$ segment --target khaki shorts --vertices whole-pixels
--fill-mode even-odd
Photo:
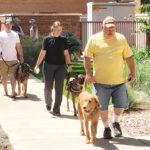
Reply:
[[[3,76],[7,76],[9,74],[15,74],[17,69],[18,63],[18,61],[17,60],[9,61],[5,61],[5,62],[2,60],[0,60],[0,74]]]

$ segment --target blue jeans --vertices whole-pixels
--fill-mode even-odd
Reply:
[[[108,85],[104,84],[94,83],[93,86],[93,93],[97,95],[100,101],[101,105],[101,110],[108,110],[108,107],[111,96],[112,98],[112,102],[115,108],[127,108],[128,106],[128,96],[125,84],[117,85],[119,84],[115,85]]]
[[[64,65],[56,65],[48,64],[48,63],[44,61],[43,64],[43,74],[44,78],[45,86],[44,90],[45,102],[47,106],[51,107],[52,103],[52,94],[53,84],[55,80],[55,101],[53,109],[53,113],[56,114],[56,113],[60,113],[60,108],[62,100],[63,94],[63,86],[64,80],[66,73],[66,66]]]

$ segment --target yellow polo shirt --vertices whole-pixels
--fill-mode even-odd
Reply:
[[[125,38],[122,34],[116,33],[114,38],[108,39],[106,39],[103,35],[103,31],[92,36],[85,47],[84,56],[87,57],[93,58],[93,72],[95,79],[97,83],[108,84],[120,84],[126,81],[126,78],[124,72],[124,64],[123,59],[127,58],[131,56],[132,56],[132,52]]]

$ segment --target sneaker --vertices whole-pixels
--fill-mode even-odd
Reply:
[[[103,136],[104,136],[104,139],[111,139],[112,138],[111,134],[111,130],[108,126],[108,128],[105,128]]]
[[[60,113],[56,113],[55,116],[61,116],[61,114]]]
[[[58,117],[62,115],[60,113],[56,113],[52,112],[52,113],[54,116],[58,116]]]
[[[9,96],[12,98],[15,98],[17,95],[17,93],[15,92]]]
[[[114,135],[116,137],[121,137],[122,136],[122,132],[120,126],[121,125],[117,122],[116,122],[112,124]]]
[[[46,108],[49,112],[51,109],[51,107],[47,105],[46,104]]]

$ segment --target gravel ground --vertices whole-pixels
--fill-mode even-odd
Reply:
[[[9,139],[7,135],[3,130],[1,126],[0,127],[0,150],[13,150],[12,146],[9,141]]]
[[[150,137],[150,110],[140,110],[136,111],[131,111],[127,113],[127,112],[124,113],[121,120],[121,124],[122,130],[126,132],[129,135],[134,137],[137,136],[144,136],[149,135]]]
[[[122,115],[121,122],[120,122],[122,130],[124,131],[122,132],[126,132],[129,135],[133,137],[138,136],[144,136],[149,135],[150,137],[150,110],[144,110],[146,111],[139,110],[138,111],[134,111],[126,112]],[[0,150],[13,150],[13,149],[9,141],[9,139],[7,135],[0,126]]]

